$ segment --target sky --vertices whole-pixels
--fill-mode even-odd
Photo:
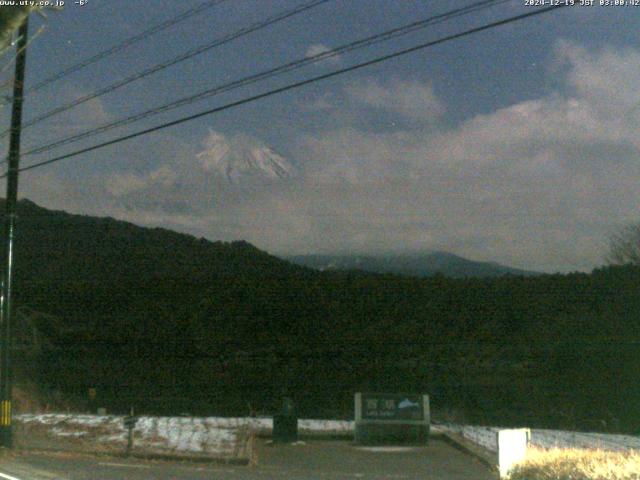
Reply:
[[[273,254],[385,254],[442,250],[476,260],[547,272],[589,271],[605,263],[609,237],[623,225],[639,221],[640,139],[636,132],[640,121],[640,37],[637,29],[640,7],[594,6],[565,8],[465,37],[33,170],[20,174],[20,195],[50,209],[117,218],[146,226],[161,226],[212,240],[246,240]],[[168,103],[181,97],[474,2],[470,0],[333,0],[216,48],[23,130],[23,151]],[[23,117],[27,120],[192,49],[306,2],[302,0],[228,0],[26,96]],[[26,87],[202,3],[203,0],[89,0],[82,7],[69,1],[64,9],[31,16]],[[409,47],[535,9],[522,0],[511,0],[489,9],[435,25],[372,47],[331,58],[296,71],[194,103],[44,154],[23,156],[23,166]],[[257,179],[231,183],[209,171],[203,161],[213,138],[249,148],[270,147],[296,168],[288,179]],[[10,95],[11,53],[0,57],[2,96]],[[0,109],[0,122],[8,128],[10,108]]]

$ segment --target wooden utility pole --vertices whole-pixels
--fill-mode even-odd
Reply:
[[[28,30],[28,16],[19,29],[18,33],[19,37],[17,45],[13,95],[13,102],[7,176],[7,184],[5,210],[5,244],[4,259],[5,263],[0,316],[0,446],[8,448],[13,447],[12,428],[12,389],[11,358],[12,290],[14,259],[14,246],[20,152],[20,143],[22,120],[22,112]]]

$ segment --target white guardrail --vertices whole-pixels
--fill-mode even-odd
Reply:
[[[640,450],[640,437],[627,435],[592,433],[541,429],[531,429],[530,445],[542,448],[581,448],[620,451]],[[493,427],[447,424],[443,424],[436,426],[439,430],[458,434],[472,441],[493,452],[497,452],[497,432],[504,428]]]

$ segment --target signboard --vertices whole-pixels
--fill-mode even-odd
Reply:
[[[430,417],[429,396],[425,394],[366,393],[355,393],[355,439],[357,443],[368,444],[383,443],[387,444],[406,443],[423,444],[427,442],[430,430]]]
[[[423,399],[422,395],[371,394],[362,393],[362,420],[412,420],[419,421],[424,420],[424,416]]]

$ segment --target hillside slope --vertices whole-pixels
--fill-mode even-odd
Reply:
[[[611,428],[629,432],[640,427],[640,392],[637,387],[640,333],[640,267],[613,267],[582,274],[453,279],[441,276],[423,279],[357,271],[316,271],[282,261],[244,242],[211,242],[165,230],[144,228],[124,222],[49,211],[22,200],[16,246],[16,304],[26,312],[44,312],[30,317],[46,339],[38,351],[15,359],[19,383],[26,379],[86,402],[88,388],[97,388],[99,403],[116,412],[126,412],[132,404],[139,412],[159,414],[219,414],[274,413],[283,394],[294,396],[300,414],[312,417],[351,417],[354,391],[411,391],[431,393],[434,408],[462,411],[468,422],[562,428]]]

